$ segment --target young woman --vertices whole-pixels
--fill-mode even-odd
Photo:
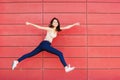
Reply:
[[[57,18],[53,18],[50,23],[49,27],[45,27],[39,26],[38,25],[27,22],[26,21],[26,25],[31,25],[35,27],[40,29],[48,31],[47,32],[46,37],[44,39],[38,46],[38,47],[31,52],[27,54],[24,55],[17,60],[15,60],[13,61],[12,70],[14,70],[18,63],[22,61],[27,58],[29,58],[36,55],[37,54],[42,51],[46,51],[56,55],[58,56],[63,66],[64,66],[65,72],[69,72],[75,69],[75,67],[70,67],[70,65],[67,65],[67,64],[64,59],[62,52],[52,47],[51,44],[53,40],[57,35],[57,34],[59,31],[72,28],[73,26],[77,26],[81,25],[78,23],[72,24],[74,25],[69,25],[65,27],[61,27],[60,29],[60,23],[58,19]]]

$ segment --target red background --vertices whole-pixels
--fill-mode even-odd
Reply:
[[[119,80],[120,78],[120,21],[120,0],[0,0],[0,80],[57,80]],[[13,60],[18,58],[23,55],[31,51],[44,39],[45,31],[36,28],[32,26],[26,26],[25,23],[27,21],[44,26],[48,26],[49,22],[53,17],[57,17],[60,21],[62,26],[72,24],[76,22],[80,22],[81,24],[80,26],[76,26],[68,30],[63,31],[59,33],[58,37],[54,40],[52,45],[56,48],[62,51],[64,55],[67,62],[68,63],[76,67],[76,69],[69,73],[64,73],[64,69],[59,60],[55,55],[44,52],[35,56],[31,58],[27,59],[20,63],[14,71],[11,70],[11,65]]]

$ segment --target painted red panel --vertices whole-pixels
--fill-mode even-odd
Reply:
[[[33,23],[37,23],[41,24],[42,20],[41,19],[42,15],[40,14],[0,14],[0,18],[1,18],[0,24],[25,24],[26,21]]]
[[[120,51],[120,47],[89,47],[88,50],[88,56],[91,57],[120,57],[120,53],[119,55]]]
[[[76,22],[80,22],[81,24],[85,24],[86,22],[86,14],[66,14],[68,13],[64,14],[66,13],[62,14],[58,13],[60,14],[55,13],[57,14],[44,14],[44,24],[49,24],[50,21],[53,17],[57,17],[59,20],[61,24],[68,24],[66,25],[72,24]]]
[[[120,34],[120,26],[119,28],[120,25],[88,25],[88,34],[113,34],[111,35],[115,34],[118,35],[116,34]]]
[[[120,41],[119,43],[120,40],[120,37],[118,36],[88,36],[88,42],[89,46],[119,46],[120,45]]]
[[[67,73],[63,70],[44,70],[44,80],[57,80],[55,79],[60,80],[67,80],[65,79],[70,80],[87,80],[87,71],[85,70],[75,70],[69,73]],[[52,73],[52,74],[51,75],[51,73]]]
[[[29,69],[33,68],[31,69],[40,68],[38,69],[42,68],[42,58],[30,58],[26,59],[18,64],[16,68],[15,67],[16,71],[18,69],[26,69],[31,68]],[[1,61],[0,62],[1,66],[0,67],[2,69],[8,68],[11,69],[12,68],[12,64],[13,60],[17,60],[19,58],[0,58]]]
[[[44,6],[44,12],[86,12],[86,4],[84,3],[45,3]]]
[[[42,80],[42,71],[40,70],[13,70],[15,71],[9,70],[0,70],[0,77],[1,75],[0,79],[3,80],[34,80],[32,79],[38,80]]]
[[[34,26],[20,25],[0,25],[0,35],[41,35],[42,34],[42,30],[34,27]]]
[[[2,55],[0,55],[2,57],[19,57],[25,54],[30,52],[36,48],[37,47],[0,47],[0,50]],[[57,49],[63,52],[64,56],[67,57],[86,57],[87,55],[86,48],[84,47],[54,47]],[[42,52],[34,57],[42,57],[43,53],[44,55],[44,57],[56,57],[56,56],[52,54],[48,54],[50,53],[44,51],[44,53]]]
[[[21,56],[30,52],[34,50],[36,47],[0,47],[1,54],[0,57],[21,57]],[[41,52],[41,54],[39,54],[33,57],[42,57],[43,52],[42,54]]]
[[[64,30],[60,32],[60,34],[86,34],[86,26],[85,25],[75,26],[72,28],[67,30]],[[65,26],[61,26],[61,27],[65,27]],[[68,24],[69,25],[69,24]],[[67,25],[66,25],[67,26]]]
[[[120,23],[119,19],[120,21],[120,14],[88,14],[88,24],[119,24]]]
[[[65,58],[66,63],[71,65],[72,66],[76,67],[77,68],[87,68],[87,59],[85,58]],[[62,64],[59,59],[60,58],[44,58],[43,62],[44,60],[44,68],[64,68]]]
[[[91,80],[119,80],[120,78],[120,70],[114,69],[116,70],[112,69],[114,70],[90,70],[88,71],[89,75],[88,73],[88,79]]]
[[[26,0],[8,0],[10,1],[6,0],[1,0],[0,2],[45,2],[43,3],[48,2],[74,2],[83,1],[87,1],[85,0],[73,0],[75,1],[71,0],[56,0],[58,1],[54,0],[43,0],[45,1],[39,0],[28,0],[30,1]]]
[[[0,36],[0,44],[1,42],[0,46],[38,46],[39,44],[42,40],[42,36]]]
[[[106,3],[108,4],[104,3],[88,3],[87,7],[88,5],[88,10],[87,8],[88,12],[95,12],[100,13],[98,12],[103,13],[119,13],[120,11],[120,5],[117,3]],[[101,6],[102,6],[102,7],[101,8]]]
[[[71,0],[56,0],[58,1],[54,0],[43,0],[49,2],[54,2],[52,1],[57,2],[74,2],[83,1],[87,1],[85,0],[73,0],[75,1]]]
[[[86,57],[87,55],[86,48],[84,47],[54,47],[59,50],[63,53],[64,57]],[[53,54],[49,54],[48,52],[44,52],[44,57],[57,57],[57,56]]]
[[[88,0],[90,3],[90,1],[95,2],[120,2],[119,0]]]
[[[54,39],[56,40],[53,41],[53,47],[54,45],[57,46],[85,46],[86,44],[86,37],[84,36],[57,36],[59,37]],[[62,41],[61,42],[61,40],[62,40]]]
[[[38,46],[41,41],[43,40],[42,36],[0,36],[0,41],[1,39],[0,44],[1,42],[0,46]],[[57,37],[53,43],[54,46],[78,46],[85,45],[85,37],[83,36],[58,36],[58,39]],[[61,40],[65,40],[63,41],[61,43]],[[75,40],[76,41],[73,40],[74,38]]]
[[[26,13],[31,12],[41,12],[42,10],[42,3],[0,3],[0,11],[3,11],[0,13],[25,13],[28,12]]]
[[[120,59],[118,58],[88,58],[88,68],[119,68],[120,66],[120,61],[119,63]]]

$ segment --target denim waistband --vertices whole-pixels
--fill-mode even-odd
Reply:
[[[52,43],[48,42],[50,41],[44,40],[41,42],[44,43],[44,42],[50,44]]]

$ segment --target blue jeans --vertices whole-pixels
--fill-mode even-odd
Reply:
[[[61,52],[58,50],[52,47],[50,42],[48,41],[42,41],[38,46],[38,47],[31,52],[27,54],[24,55],[17,60],[20,62],[25,59],[36,55],[40,52],[42,51],[46,51],[54,54],[58,56],[60,60],[64,67],[67,66],[67,65],[64,59],[62,52]]]

